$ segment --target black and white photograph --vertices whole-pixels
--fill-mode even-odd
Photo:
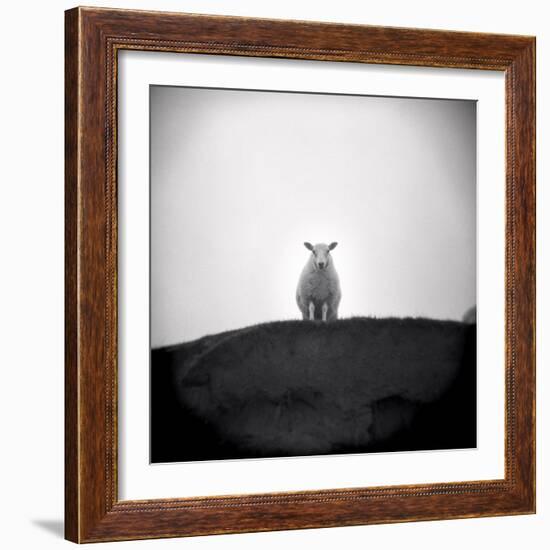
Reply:
[[[150,86],[150,230],[151,462],[164,462],[471,448],[476,448],[476,101],[162,86]]]
[[[550,274],[550,197],[542,183],[550,168],[550,107],[550,43],[545,3],[526,0],[512,9],[500,2],[331,2],[227,0],[123,0],[47,3],[4,3],[4,73],[13,77],[1,89],[4,181],[2,290],[4,391],[2,395],[3,547],[9,550],[64,550],[71,544],[116,544],[162,550],[183,543],[186,550],[257,550],[354,548],[364,542],[384,549],[463,550],[487,541],[503,550],[546,550],[550,517],[550,477],[544,473],[550,454],[549,364],[550,296],[544,285]]]

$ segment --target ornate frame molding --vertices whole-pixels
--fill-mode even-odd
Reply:
[[[76,542],[89,542],[254,531],[534,513],[535,509],[535,41],[533,37],[211,16],[87,8],[75,8],[66,12],[66,397],[66,538]],[[306,59],[504,71],[506,83],[506,471],[505,479],[455,483],[261,494],[119,502],[117,487],[117,114],[117,52],[122,49]]]

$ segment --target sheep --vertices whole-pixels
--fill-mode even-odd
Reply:
[[[341,298],[341,293],[339,280],[330,251],[334,249],[338,243],[334,242],[329,245],[322,243],[314,245],[305,241],[304,246],[312,252],[300,276],[296,293],[296,302],[302,314],[303,320],[313,320],[332,321],[338,319],[338,308]]]

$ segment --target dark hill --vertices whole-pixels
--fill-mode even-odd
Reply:
[[[205,337],[189,343],[153,350],[151,366],[152,440],[152,461],[157,462],[234,458],[476,447],[476,403],[475,326],[458,322],[423,319],[387,319],[353,318],[332,322],[286,321],[269,323]]]

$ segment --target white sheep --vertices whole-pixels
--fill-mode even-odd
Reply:
[[[296,293],[296,301],[304,320],[315,320],[330,321],[338,319],[338,308],[341,298],[341,293],[339,280],[330,251],[334,249],[338,243],[334,242],[329,245],[320,242],[314,246],[308,242],[303,243],[311,254],[301,274]]]

